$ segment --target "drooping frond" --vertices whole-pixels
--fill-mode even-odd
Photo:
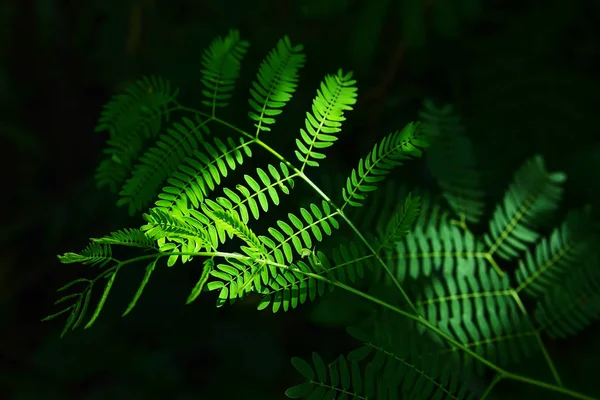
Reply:
[[[282,113],[282,109],[291,98],[297,86],[299,69],[304,65],[305,57],[301,52],[303,48],[302,45],[293,46],[286,35],[269,54],[266,59],[262,62],[257,75],[257,81],[253,82],[250,91],[251,96],[249,102],[251,109],[248,116],[257,123],[253,124],[256,128],[256,138],[261,131],[271,131],[268,126],[275,123],[274,117]]]
[[[342,122],[345,121],[344,112],[351,110],[356,101],[357,94],[356,81],[352,79],[352,72],[345,74],[340,68],[336,75],[327,75],[321,84],[312,105],[312,113],[306,112],[305,129],[300,129],[301,139],[296,139],[297,149],[295,153],[302,166],[303,171],[306,165],[314,167],[319,165],[318,161],[326,157],[320,150],[331,146],[338,138],[334,135],[341,131]]]
[[[545,331],[551,338],[566,338],[575,335],[595,321],[600,319],[600,263],[597,255],[590,258],[584,267],[568,274],[560,284],[556,285],[542,298],[536,303],[535,318],[540,327],[539,331]]]
[[[536,243],[540,235],[537,230],[541,225],[545,217],[557,209],[563,192],[563,185],[567,176],[561,172],[550,173],[546,171],[542,157],[538,155],[529,160],[517,171],[513,182],[505,194],[503,202],[496,207],[489,225],[489,231],[484,237],[490,256],[496,253],[504,259],[510,260],[515,258],[526,249],[528,244]]]
[[[87,284],[83,291],[66,295],[55,302],[56,305],[75,299],[75,301],[69,306],[60,311],[45,318],[42,321],[50,320],[68,312],[70,312],[62,332],[61,337],[65,335],[67,331],[72,330],[78,327],[86,316],[90,302],[93,287],[101,277],[107,280],[99,300],[87,323],[85,324],[84,329],[91,327],[98,317],[103,308],[114,281],[119,268],[119,263],[114,268],[110,268],[93,280],[83,279],[78,279],[71,282],[58,289],[57,292],[62,292],[80,283]]]
[[[213,117],[215,116],[216,108],[227,106],[236,82],[240,72],[240,64],[249,46],[248,42],[240,38],[239,30],[231,30],[225,38],[219,37],[212,42],[209,48],[205,50],[202,59],[202,82],[205,88],[201,93],[207,98],[201,102],[211,108]]]
[[[593,253],[592,245],[594,238],[590,214],[583,210],[577,210],[569,213],[561,226],[556,228],[548,238],[542,238],[537,244],[534,251],[527,251],[519,261],[519,266],[516,272],[517,292],[523,291],[527,294],[534,297],[541,296],[548,292],[551,287],[561,282],[568,275],[576,272]]]
[[[423,131],[418,128],[418,124],[409,123],[405,128],[387,136],[379,143],[375,145],[374,149],[369,153],[365,159],[361,159],[357,169],[353,169],[346,182],[346,187],[342,189],[344,203],[341,208],[343,209],[348,205],[356,207],[362,206],[368,192],[376,190],[378,182],[382,181],[391,171],[394,167],[402,165],[404,160],[421,156],[423,147],[427,145],[426,139]]]
[[[155,77],[145,77],[126,87],[124,93],[116,95],[105,105],[95,129],[97,132],[108,131],[109,137],[106,142],[107,147],[103,152],[109,157],[101,162],[96,172],[96,180],[99,187],[108,186],[115,193],[118,186],[122,184],[129,175],[144,147],[144,141],[155,137],[160,131],[163,121],[169,119],[170,109],[173,105],[178,93],[178,89],[172,89],[169,81]]]
[[[516,362],[536,348],[535,339],[535,331],[529,318],[520,310],[511,290],[509,278],[506,274],[501,277],[485,264],[475,264],[459,257],[454,265],[446,264],[441,272],[426,282],[416,305],[423,316],[461,344],[463,344],[484,358],[500,365],[506,365],[511,362]],[[469,365],[475,360],[471,357],[466,357],[462,363],[468,371],[473,369],[477,372],[482,372],[483,364]],[[425,334],[425,328],[419,324],[419,329]],[[432,339],[442,342],[436,334]],[[455,357],[460,357],[462,352],[455,352]]]
[[[442,189],[442,193],[451,208],[460,218],[472,223],[478,223],[480,218],[484,211],[484,193],[481,187],[481,177],[477,167],[471,142],[466,135],[461,119],[455,112],[451,105],[447,105],[440,108],[436,107],[433,102],[426,100],[419,114],[423,130],[431,140],[431,145],[426,154],[427,163],[433,175]]]
[[[233,139],[228,138],[226,144],[218,138],[214,136],[212,145],[208,140],[201,141],[200,145],[205,151],[193,150],[193,156],[187,158],[167,180],[167,184],[158,196],[159,200],[155,203],[157,208],[178,215],[186,215],[189,207],[198,208],[208,194],[221,184],[222,179],[228,176],[229,171],[233,171],[244,163],[244,157],[252,157],[250,142],[246,142],[242,137],[237,145]]]
[[[155,146],[146,151],[133,171],[132,175],[123,186],[119,194],[121,199],[117,202],[117,206],[128,205],[130,216],[146,208],[155,197],[164,181],[176,170],[186,157],[190,158],[198,148],[199,144],[205,140],[204,136],[208,133],[206,122],[199,119],[193,121],[184,117],[180,123],[174,123],[172,127],[167,129],[166,133],[161,134]]]

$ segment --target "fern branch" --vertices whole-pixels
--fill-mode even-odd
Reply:
[[[256,139],[261,131],[270,131],[269,125],[274,124],[275,120],[273,117],[281,114],[282,109],[291,98],[297,86],[299,69],[304,65],[305,57],[301,52],[303,48],[302,45],[292,46],[290,39],[286,36],[278,42],[276,47],[268,55],[266,59],[262,62],[257,75],[257,81],[253,82],[250,91],[251,96],[249,102],[251,109],[249,116],[255,122],[256,132]]]

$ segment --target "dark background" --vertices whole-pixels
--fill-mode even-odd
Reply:
[[[82,249],[90,238],[141,222],[115,206],[116,196],[95,188],[93,173],[101,157],[104,135],[92,132],[102,106],[111,95],[139,76],[153,74],[166,77],[182,89],[182,99],[192,105],[199,105],[201,53],[214,37],[226,34],[231,27],[252,43],[243,65],[236,102],[223,118],[248,128],[246,92],[261,59],[284,33],[305,46],[307,59],[298,93],[266,140],[279,148],[295,138],[321,77],[340,68],[354,70],[359,81],[359,103],[347,122],[343,139],[329,156],[333,166],[344,172],[382,136],[414,119],[424,97],[455,104],[475,145],[492,206],[500,198],[514,171],[524,159],[536,153],[544,155],[550,170],[564,170],[569,176],[564,209],[588,202],[600,206],[600,138],[598,124],[600,100],[600,0],[453,0],[214,0],[210,1],[174,0],[1,0],[0,5],[0,109],[3,208],[0,261],[0,399],[156,399],[241,398],[282,399],[285,388],[301,381],[288,362],[292,355],[308,356],[315,349],[329,360],[353,347],[342,329],[352,316],[332,307],[340,304],[325,301],[284,314],[255,311],[251,301],[217,309],[210,294],[185,307],[185,300],[195,281],[190,264],[158,269],[136,309],[125,319],[118,318],[136,289],[141,271],[121,275],[98,322],[91,329],[74,331],[60,341],[61,320],[41,324],[40,319],[53,312],[54,289],[82,274],[85,267],[60,265],[55,254]],[[567,386],[600,397],[597,380],[600,357],[600,330],[597,323],[573,340],[548,345]],[[397,175],[401,182],[431,186],[426,170],[408,166]],[[530,387],[501,383],[493,398],[530,397]],[[546,366],[532,363],[514,367],[547,379]]]

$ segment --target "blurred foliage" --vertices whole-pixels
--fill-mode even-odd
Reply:
[[[125,320],[114,319],[138,281],[122,279],[95,329],[57,341],[59,327],[38,322],[48,311],[56,286],[74,276],[74,270],[57,266],[56,249],[80,249],[86,237],[99,235],[130,223],[125,210],[113,208],[114,198],[94,188],[93,175],[104,139],[92,130],[107,96],[143,74],[170,76],[186,97],[198,92],[201,54],[211,39],[236,27],[252,44],[246,65],[255,65],[284,33],[307,49],[307,64],[296,100],[280,129],[297,129],[320,77],[341,67],[356,70],[359,81],[359,104],[334,155],[340,171],[353,164],[384,134],[414,118],[424,96],[455,104],[464,119],[483,168],[485,190],[497,200],[512,172],[529,155],[541,152],[552,170],[565,170],[568,175],[566,209],[588,202],[600,208],[600,136],[595,121],[600,100],[600,0],[464,0],[451,2],[439,0],[259,0],[248,2],[229,0],[92,0],[85,2],[62,0],[4,0],[0,5],[0,117],[6,211],[1,230],[4,249],[0,257],[0,398],[29,399],[216,398],[216,388],[227,388],[224,398],[280,398],[284,388],[297,380],[287,361],[291,355],[304,356],[317,349],[327,359],[351,348],[340,328],[354,317],[337,313],[331,304],[348,300],[333,298],[278,318],[254,311],[254,306],[215,311],[212,302],[183,307],[187,290],[197,278],[196,272],[180,268],[163,272],[162,283],[149,286],[145,301]],[[591,394],[598,393],[594,366],[600,358],[600,337],[597,324],[575,342],[550,348],[568,384]],[[495,398],[528,398],[523,386],[502,384]],[[429,186],[428,171],[403,171],[401,182]],[[224,368],[234,368],[236,383],[231,385]],[[242,68],[242,74],[253,75],[254,70]],[[245,111],[244,95],[237,106]],[[290,138],[277,137],[283,146]],[[244,360],[233,367],[231,359]]]

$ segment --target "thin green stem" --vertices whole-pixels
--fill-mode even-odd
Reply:
[[[490,383],[482,395],[480,399],[481,400],[485,400],[489,395],[495,386],[502,380],[503,376],[502,374],[497,374],[494,378]]]

